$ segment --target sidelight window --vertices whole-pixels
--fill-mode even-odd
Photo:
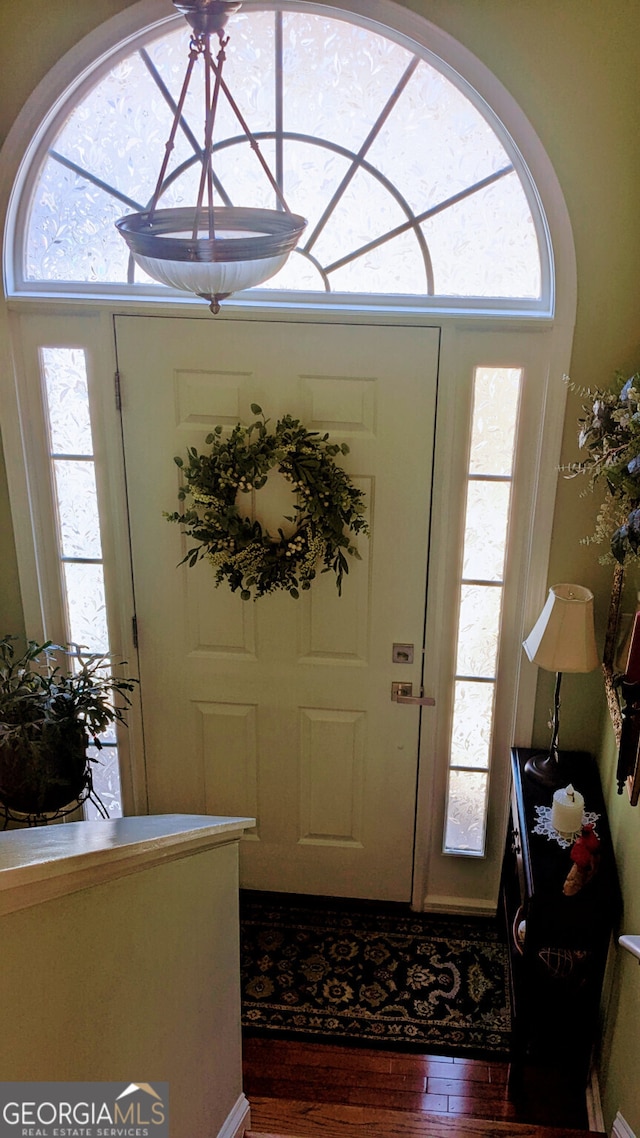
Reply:
[[[56,526],[57,548],[66,638],[72,657],[77,654],[103,656],[109,653],[103,558],[99,519],[93,442],[90,415],[85,351],[77,348],[41,347],[40,357],[49,445],[49,457]],[[96,760],[92,767],[94,789],[111,817],[122,817],[122,809],[116,731],[113,723],[100,739],[103,748],[89,747],[88,754]],[[99,811],[90,799],[84,805],[85,817],[99,817]]]
[[[444,851],[480,856],[484,854],[492,735],[510,505],[522,369],[478,367],[474,375],[472,423],[468,460],[462,572],[458,596],[459,608],[446,818]]]

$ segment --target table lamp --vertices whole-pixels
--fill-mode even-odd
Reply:
[[[531,778],[547,786],[554,787],[561,785],[563,780],[558,753],[560,686],[563,672],[586,673],[593,670],[599,663],[595,640],[593,605],[593,593],[587,588],[573,584],[558,584],[550,588],[546,603],[533,629],[522,645],[530,661],[547,670],[556,672],[552,736],[549,751],[530,757],[525,766],[525,772]]]

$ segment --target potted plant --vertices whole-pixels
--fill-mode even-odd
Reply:
[[[608,543],[609,551],[601,560],[606,561],[611,557],[622,566],[628,557],[640,555],[640,372],[627,378],[618,372],[610,389],[578,389],[586,401],[582,407],[582,416],[578,422],[579,434],[578,439],[579,447],[587,452],[585,458],[561,468],[566,477],[587,474],[590,491],[602,484],[605,492],[593,536],[585,539],[586,544]],[[568,381],[572,391],[577,387]]]
[[[92,790],[91,763],[97,761],[86,753],[89,743],[101,750],[100,735],[115,721],[124,722],[135,680],[112,676],[108,658],[72,653],[49,642],[40,645],[30,640],[24,653],[17,658],[14,647],[15,637],[5,636],[0,642],[0,803],[8,811],[34,815],[56,812]],[[63,651],[67,656],[70,665],[64,670],[55,657]]]

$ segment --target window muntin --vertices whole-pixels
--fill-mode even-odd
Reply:
[[[392,296],[498,298],[535,302],[541,296],[541,263],[533,215],[520,177],[497,134],[469,98],[429,61],[377,31],[315,13],[263,10],[234,17],[226,67],[229,84],[279,178],[291,207],[307,215],[310,223],[299,250],[266,289]],[[48,149],[30,199],[24,257],[24,281],[108,287],[132,281],[149,290],[148,278],[133,266],[113,222],[126,211],[145,207],[152,193],[185,64],[188,32],[179,24],[173,32],[149,33],[149,42],[114,65],[66,116]],[[273,206],[272,194],[253,154],[223,112],[215,165],[224,191],[233,202]],[[160,204],[184,204],[197,177],[195,143],[199,130],[198,96],[194,92],[171,164],[176,176]]]
[[[484,855],[487,817],[489,780],[499,644],[504,588],[504,574],[522,372],[521,368],[477,367],[474,372],[471,438],[469,448],[462,571],[458,593],[458,622],[444,843],[444,852],[480,856]]]

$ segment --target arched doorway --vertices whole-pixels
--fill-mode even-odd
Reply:
[[[517,123],[519,114],[503,91],[504,105],[489,111],[477,87],[483,68],[429,25],[390,5],[387,28],[352,10],[327,16],[320,5],[247,5],[241,52],[243,71],[257,52],[250,33],[252,21],[273,75],[273,100],[265,114],[265,143],[283,147],[282,169],[290,181],[309,175],[304,187],[312,216],[310,244],[298,257],[302,268],[286,289],[240,299],[227,316],[230,326],[248,318],[342,324],[402,328],[433,326],[438,332],[438,410],[431,517],[428,535],[430,601],[426,615],[425,663],[413,679],[438,696],[437,722],[416,723],[416,744],[422,751],[415,812],[414,903],[436,906],[447,902],[490,907],[496,888],[507,773],[506,752],[516,727],[518,644],[527,582],[537,555],[540,580],[544,574],[545,536],[533,555],[525,539],[540,503],[540,490],[528,473],[559,440],[544,430],[543,407],[553,410],[546,389],[549,359],[568,348],[566,320],[555,322],[554,251],[566,279],[571,278],[570,239],[556,183],[521,115],[517,146],[496,111]],[[87,350],[87,397],[95,409],[104,402],[109,368],[95,358],[96,339],[114,359],[108,317],[127,299],[130,313],[159,298],[158,289],[133,279],[120,249],[111,257],[111,211],[123,212],[123,197],[135,202],[130,185],[106,174],[115,167],[111,143],[124,152],[124,176],[141,176],[126,154],[140,153],[138,116],[159,94],[173,67],[170,22],[118,45],[114,21],[108,32],[116,46],[75,89],[32,141],[8,210],[7,274],[19,311],[27,364],[19,382],[40,391],[42,349]],[[134,602],[120,566],[124,508],[116,422],[106,423],[102,454],[112,456],[104,473],[97,463],[97,499],[103,502],[104,577],[114,650],[131,648],[127,626]],[[285,125],[286,85],[279,81],[286,46],[302,45],[290,73],[318,90],[312,64],[330,53],[350,80],[365,37],[368,67],[379,86],[365,93],[348,124],[341,112],[344,90],[333,101],[334,130],[298,121],[301,106],[318,119],[310,95],[290,101],[295,109],[290,126]],[[521,422],[512,467],[481,470],[469,468],[469,443],[480,382],[510,382],[510,372],[519,373]],[[505,545],[491,572],[467,573],[461,562],[468,536],[474,530],[475,502],[496,479],[510,488],[500,515]],[[33,609],[68,639],[69,593],[63,593],[67,561],[53,523],[42,524],[54,581],[48,604]],[[47,316],[47,332],[30,313],[28,297],[52,305],[71,295],[82,298],[83,317]],[[30,460],[31,478],[40,488],[32,497],[45,519],[53,515],[51,467]],[[445,179],[443,160],[425,191],[427,163],[416,171],[416,153],[458,156]],[[477,604],[478,590],[491,599],[492,631],[483,622],[470,632],[467,612]],[[459,645],[474,639],[494,642],[492,659],[460,657]],[[145,84],[133,107],[117,93],[131,90],[132,74]],[[511,238],[505,242],[497,219],[510,217]],[[105,224],[96,220],[95,203],[108,201]],[[542,177],[534,185],[521,152]],[[187,181],[192,164],[187,152],[180,160]],[[570,310],[573,297],[569,283],[561,302]],[[461,75],[466,66],[476,82],[475,91]],[[481,749],[473,747],[473,734],[483,738]],[[529,713],[523,698],[520,724]],[[540,208],[546,190],[551,208]],[[94,212],[77,205],[83,196]],[[40,446],[48,432],[43,418]],[[330,825],[319,844],[332,838]],[[268,116],[283,123],[277,131]]]

